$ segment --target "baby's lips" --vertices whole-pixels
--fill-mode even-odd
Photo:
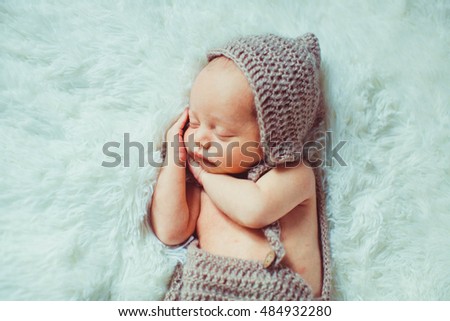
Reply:
[[[200,167],[203,163],[204,166],[209,167],[217,167],[217,160],[216,162],[212,162],[206,159],[201,155],[197,153],[192,154],[194,155],[190,155],[190,159],[191,157]]]

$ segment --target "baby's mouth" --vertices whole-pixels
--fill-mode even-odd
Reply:
[[[205,166],[206,167],[217,167],[217,165],[215,163],[211,162],[204,158],[201,154],[195,153],[191,154],[189,154],[190,157],[198,163]]]

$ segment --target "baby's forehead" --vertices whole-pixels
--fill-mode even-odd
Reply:
[[[230,59],[224,56],[220,56],[215,58],[208,63],[205,68],[211,69],[212,68],[223,68],[231,70],[235,70],[240,71],[236,64]]]
[[[228,58],[223,56],[219,56],[211,61],[202,69],[201,74],[207,77],[217,77],[225,79],[237,85],[238,83],[241,88],[250,89],[250,84],[244,72],[236,65],[234,61]]]
[[[190,106],[190,117],[197,118],[202,118],[216,124],[219,124],[223,127],[237,127],[242,126],[242,123],[246,123],[254,118],[256,122],[256,117],[253,117],[251,108],[254,109],[254,106],[247,106],[243,104],[239,105],[230,105],[214,104],[212,108],[195,108],[195,104]]]
[[[206,94],[208,100],[224,100],[229,101],[238,99],[243,102],[253,104],[254,100],[253,94],[249,82],[245,75],[232,60],[223,56],[221,56],[214,59],[204,67],[196,78],[191,89],[190,98],[193,100],[197,101],[199,97],[205,97]]]

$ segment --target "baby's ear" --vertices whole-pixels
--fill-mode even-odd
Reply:
[[[316,62],[316,68],[320,68],[321,59],[320,54],[320,48],[318,38],[312,33],[307,33],[297,38],[296,39],[296,40],[305,45],[308,51],[308,52],[312,53],[315,58]]]

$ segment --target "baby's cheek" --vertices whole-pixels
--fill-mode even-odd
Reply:
[[[241,145],[236,142],[235,143],[228,146],[228,152],[227,154],[229,158],[231,158],[230,162],[231,161],[234,164],[239,164],[242,158],[242,154]]]
[[[209,156],[213,157],[220,158],[224,157],[226,154],[227,145],[222,143],[219,141],[214,141],[214,140],[210,142],[210,146],[208,149]]]
[[[262,153],[259,147],[259,143],[255,141],[250,141],[243,144],[241,150],[241,156],[243,161],[245,162],[252,163],[252,164],[260,161]]]

